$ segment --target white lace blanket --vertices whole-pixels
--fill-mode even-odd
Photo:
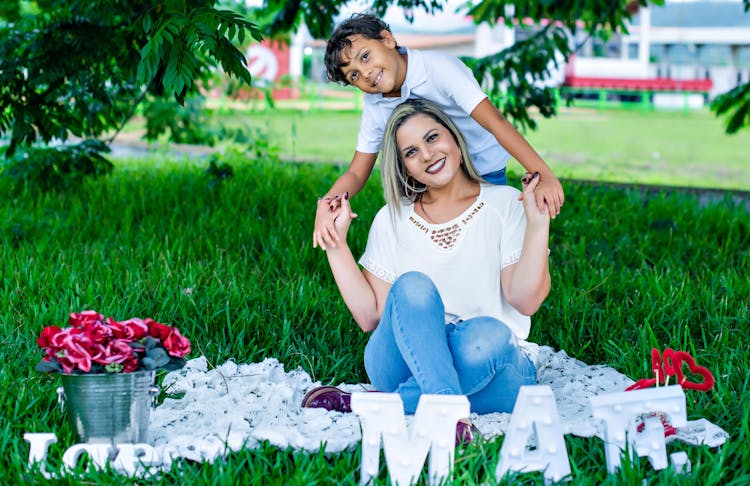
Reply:
[[[209,371],[205,357],[189,360],[185,367],[166,376],[162,384],[170,394],[185,394],[179,399],[166,399],[152,414],[149,431],[150,443],[157,449],[177,451],[180,456],[197,461],[210,461],[230,451],[256,447],[265,440],[278,447],[316,452],[324,442],[326,452],[339,452],[358,443],[361,439],[358,416],[316,409],[302,409],[299,405],[304,394],[312,387],[321,385],[301,369],[286,372],[282,363],[271,357],[259,363],[237,365],[231,361]],[[591,366],[545,346],[523,343],[525,350],[536,364],[538,384],[549,385],[554,393],[564,432],[584,437],[603,436],[592,416],[588,398],[598,394],[623,390],[634,381],[610,367],[597,365]],[[706,420],[696,420],[679,429],[676,439],[692,444],[706,444],[715,448],[729,437],[725,431]],[[511,414],[492,413],[484,415],[472,414],[471,419],[487,439],[503,434]],[[350,391],[367,389],[367,385],[341,384],[340,388]]]

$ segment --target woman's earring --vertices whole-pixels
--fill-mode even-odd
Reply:
[[[415,202],[418,196],[426,191],[426,186],[419,187],[416,180],[411,176],[409,175],[404,183],[404,190],[406,198],[411,201]]]
[[[413,201],[416,197],[416,193],[410,183],[411,179],[412,180],[411,176],[407,176],[407,179],[404,184],[404,189],[405,195],[407,199]]]

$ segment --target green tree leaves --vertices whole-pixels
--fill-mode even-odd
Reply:
[[[172,97],[182,104],[188,95],[198,93],[200,81],[208,79],[217,68],[247,84],[252,81],[243,54],[234,44],[245,41],[250,36],[259,41],[262,37],[258,27],[235,12],[213,8],[218,0],[170,0],[154,2],[144,0],[94,1],[63,0],[52,2],[39,0],[23,13],[20,2],[9,2],[0,13],[11,22],[0,22],[0,136],[10,132],[10,143],[5,156],[11,156],[19,145],[31,145],[38,141],[67,140],[70,135],[85,138],[93,138],[118,130],[147,96]]]
[[[712,110],[716,112],[717,116],[725,115],[729,116],[726,123],[726,133],[731,134],[735,133],[741,128],[745,126],[750,126],[750,82],[735,88],[715,98],[711,105]]]
[[[534,128],[536,124],[530,115],[529,109],[535,108],[545,117],[554,116],[556,103],[554,92],[538,83],[548,73],[550,68],[574,53],[575,47],[566,33],[586,32],[590,36],[606,39],[614,32],[627,32],[628,23],[641,7],[664,5],[665,0],[480,0],[466,3],[469,13],[476,23],[487,22],[491,24],[502,22],[510,26],[526,20],[545,27],[526,40],[518,43],[501,52],[480,59],[464,59],[487,90],[491,98],[510,120],[522,128]],[[334,26],[334,18],[340,14],[344,0],[265,0],[262,14],[270,16],[269,33],[286,32],[296,29],[303,21],[314,37],[328,38]],[[732,133],[750,124],[750,101],[747,95],[750,85],[746,84],[716,99],[712,106],[718,115],[733,112],[727,123],[727,132]],[[382,16],[390,5],[402,7],[408,20],[413,11],[419,9],[429,12],[441,11],[446,4],[446,0],[371,0],[363,6]],[[745,12],[750,11],[750,0],[743,0]]]
[[[554,0],[483,0],[467,3],[468,12],[476,23],[486,22],[493,24],[504,22],[508,25],[515,25],[521,20],[530,20],[537,25],[546,25],[528,39],[517,43],[501,52],[477,59],[463,59],[474,71],[476,77],[485,88],[493,101],[509,119],[522,128],[535,128],[536,124],[532,118],[529,110],[535,108],[545,117],[555,116],[555,92],[541,83],[556,65],[566,59],[574,50],[568,33],[583,29],[591,35],[606,38],[615,30],[626,31],[628,22],[639,5],[663,4],[664,0]],[[303,20],[314,37],[327,38],[333,29],[333,18],[338,15],[344,2],[340,0],[265,0],[264,11],[272,17],[270,28],[271,33],[293,29]],[[375,13],[383,16],[388,6],[401,6],[410,21],[409,14],[418,8],[430,13],[442,10],[446,4],[446,0],[370,0],[368,7]]]
[[[11,136],[6,156],[12,156],[19,146],[77,137],[94,138],[118,131],[145,98],[174,99],[182,105],[189,96],[199,95],[199,87],[219,69],[247,85],[252,81],[239,46],[251,37],[260,41],[262,29],[271,34],[290,32],[304,22],[315,37],[327,38],[345,0],[265,0],[263,9],[257,12],[233,0],[117,0],[37,0],[33,1],[7,0],[0,7],[0,136]],[[470,14],[479,22],[514,24],[525,18],[545,27],[502,52],[468,62],[494,101],[517,126],[534,128],[535,124],[528,111],[534,107],[544,116],[554,116],[556,103],[553,91],[538,84],[554,65],[574,52],[567,33],[582,30],[593,36],[606,37],[616,30],[626,31],[628,21],[640,6],[663,4],[664,0],[481,0],[468,5]],[[717,98],[712,106],[718,115],[728,115],[727,130],[731,134],[750,124],[750,87],[746,84]],[[434,13],[446,6],[446,0],[371,0],[368,7],[382,15],[388,6],[402,6],[407,16],[419,9]],[[268,25],[251,22],[238,12],[250,13]],[[746,11],[750,10],[750,0],[742,0]]]
[[[163,10],[155,20],[149,10],[143,16],[142,25],[149,39],[140,50],[141,58],[137,71],[137,82],[145,84],[156,78],[162,84],[156,88],[173,95],[180,104],[184,104],[186,94],[194,91],[194,81],[205,76],[205,70],[210,64],[209,60],[214,60],[224,72],[248,84],[252,82],[250,72],[246,69],[244,56],[232,42],[236,40],[240,45],[245,41],[247,33],[257,40],[261,40],[262,36],[257,26],[231,11],[204,7],[188,10]]]
[[[554,90],[540,83],[550,74],[553,67],[558,67],[558,59],[567,59],[571,51],[569,46],[567,34],[562,27],[551,24],[525,40],[518,42],[512,47],[492,55],[477,59],[464,59],[465,63],[473,70],[476,78],[482,84],[493,103],[510,119],[517,125],[523,128],[536,128],[536,123],[530,115],[529,108],[536,107],[542,116],[549,117],[556,115],[556,102]]]

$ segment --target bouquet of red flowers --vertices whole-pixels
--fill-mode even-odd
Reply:
[[[133,318],[119,322],[110,317],[106,319],[96,311],[85,311],[81,313],[70,313],[69,326],[62,329],[56,326],[46,326],[36,341],[44,353],[42,360],[35,368],[40,371],[80,374],[93,373],[126,373],[135,371],[160,369],[173,370],[181,368],[187,362],[184,358],[191,350],[189,340],[180,334],[177,328],[168,326],[150,319]]]

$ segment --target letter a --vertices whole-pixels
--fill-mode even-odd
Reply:
[[[521,386],[501,450],[500,460],[496,469],[496,478],[499,482],[508,471],[523,472],[544,471],[545,483],[552,481],[557,482],[571,474],[570,464],[552,390],[547,386]],[[527,444],[531,435],[535,438],[536,450],[527,450]]]

